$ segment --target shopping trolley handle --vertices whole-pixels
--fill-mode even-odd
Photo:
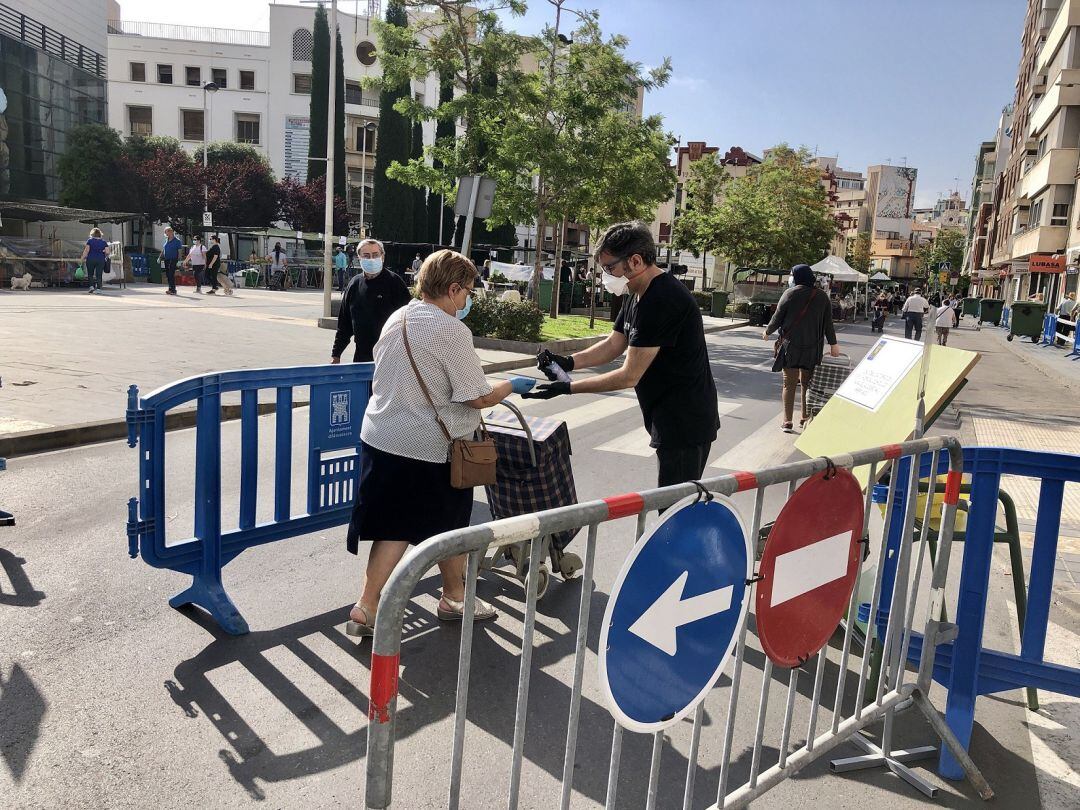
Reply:
[[[515,405],[508,401],[504,400],[498,404],[505,407],[515,414],[528,441],[530,457],[533,466],[536,467],[537,463],[533,436],[530,428],[521,410]]]

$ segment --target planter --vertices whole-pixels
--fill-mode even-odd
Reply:
[[[536,354],[545,349],[561,354],[566,354],[580,351],[606,338],[606,334],[589,337],[539,342],[526,342],[474,336],[473,343],[476,348],[510,352],[522,354]]]

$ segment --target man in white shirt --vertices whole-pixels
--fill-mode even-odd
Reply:
[[[193,244],[189,250],[184,262],[185,266],[190,266],[195,277],[196,293],[200,293],[206,270],[206,249],[203,245],[200,237],[193,237]],[[213,285],[208,278],[206,283]]]
[[[915,340],[921,340],[923,328],[923,318],[930,310],[929,302],[921,295],[921,288],[915,288],[912,295],[907,298],[901,310],[901,314],[905,321],[905,338],[912,339],[913,331]]]

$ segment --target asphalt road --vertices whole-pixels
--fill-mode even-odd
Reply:
[[[361,806],[364,779],[369,642],[357,646],[342,630],[356,595],[364,560],[344,552],[344,528],[246,551],[226,568],[225,585],[252,628],[249,636],[228,638],[197,610],[171,610],[166,599],[188,585],[185,577],[127,559],[126,502],[137,486],[135,451],[114,443],[11,460],[0,480],[0,507],[16,513],[19,524],[0,535],[0,718],[0,804],[12,807],[220,807],[259,803],[275,807]],[[417,591],[407,623],[400,687],[395,795],[401,808],[438,807],[445,803],[459,631],[436,620],[437,577],[428,577]],[[501,610],[499,622],[475,631],[462,806],[484,808],[505,804],[524,602],[518,582],[486,573],[479,592]],[[573,635],[582,583],[554,581],[538,612],[521,807],[546,808],[557,803],[573,662]],[[708,472],[717,474],[750,457],[784,461],[793,438],[779,432],[778,376],[767,372],[772,353],[756,328],[709,336],[723,422]],[[580,500],[653,486],[656,471],[633,395],[618,394],[529,403],[530,414],[558,414],[570,422],[576,483]],[[634,539],[633,519],[600,528],[573,806],[602,807],[612,726],[597,685],[595,652],[606,596]],[[1029,743],[1017,695],[981,701],[972,750],[999,792],[1001,807],[1039,806]],[[834,776],[822,760],[754,806],[922,807],[922,798],[884,769]],[[168,438],[170,537],[190,535],[193,432],[179,431]],[[714,801],[728,682],[724,678],[707,701],[695,807]],[[736,731],[733,786],[746,779],[763,655],[754,642],[747,654],[747,679]],[[651,739],[629,734],[623,744],[619,807],[643,806]],[[680,803],[691,727],[685,723],[674,728],[662,759],[660,808]],[[764,767],[775,762],[787,675],[774,675]],[[942,788],[940,806],[959,807],[975,803],[966,785],[944,782],[925,770]],[[909,712],[899,723],[900,743],[931,741],[927,727]],[[854,360],[873,342],[864,326],[840,336]],[[1004,607],[988,622],[988,639],[1008,638],[1011,623]],[[233,423],[223,429],[223,456],[238,459],[238,431]],[[237,501],[235,466],[225,462],[224,504]],[[797,712],[793,743],[801,743],[807,720]],[[265,459],[272,458],[271,430],[263,430]],[[767,519],[780,507],[778,493],[766,504]],[[485,519],[486,507],[478,502],[473,520]],[[835,680],[835,650],[825,683]]]

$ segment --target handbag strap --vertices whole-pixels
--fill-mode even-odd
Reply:
[[[431,396],[428,388],[425,383],[412,354],[407,332],[407,309],[403,311],[402,326],[402,331],[404,346],[410,363],[418,381],[422,391],[433,411],[447,442],[452,443],[453,440],[446,426],[440,416]]]
[[[811,302],[814,298],[817,291],[817,287],[812,287],[811,292],[806,301],[806,302],[799,313],[788,331],[793,331],[800,322],[805,314]]]

